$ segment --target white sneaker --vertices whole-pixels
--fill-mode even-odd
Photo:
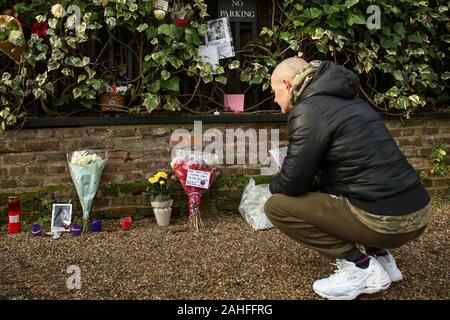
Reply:
[[[401,272],[397,266],[394,258],[391,253],[388,252],[388,254],[384,256],[377,256],[376,259],[382,266],[387,273],[388,273],[390,278],[392,282],[400,281],[403,280],[403,276]]]
[[[314,282],[313,288],[316,293],[322,297],[332,300],[350,300],[354,299],[359,295],[363,293],[370,294],[386,289],[390,286],[391,282],[389,275],[375,258],[369,257],[369,265],[366,269],[358,268],[355,264],[344,259],[339,259],[336,264],[337,269],[334,274],[326,278]]]

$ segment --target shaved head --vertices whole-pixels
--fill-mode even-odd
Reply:
[[[279,63],[275,69],[272,74],[272,82],[280,83],[284,80],[288,80],[289,81],[293,80],[296,75],[298,75],[307,64],[307,63],[304,59],[297,57],[292,57],[286,59]]]
[[[280,106],[282,113],[287,113],[291,111],[293,107],[290,97],[290,93],[292,89],[292,85],[291,83],[294,78],[302,72],[304,67],[307,66],[307,62],[305,60],[298,57],[291,57],[280,62],[272,73],[271,82],[272,91],[275,96],[274,102]]]

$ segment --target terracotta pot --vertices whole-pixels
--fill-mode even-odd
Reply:
[[[158,225],[164,227],[168,226],[170,223],[170,221],[172,209],[173,200],[171,198],[170,200],[161,202],[156,201],[152,201],[151,203]]]

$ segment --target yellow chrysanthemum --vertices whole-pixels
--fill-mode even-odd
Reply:
[[[168,177],[167,173],[160,171],[162,172],[158,172],[155,176],[159,178],[161,178],[161,177],[165,179],[169,178]]]
[[[154,177],[151,178],[150,177],[148,181],[152,184],[156,183],[156,181],[157,183],[159,179]]]
[[[162,185],[164,185],[166,183],[163,181],[158,182]]]

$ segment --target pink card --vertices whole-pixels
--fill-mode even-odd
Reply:
[[[232,110],[237,113],[240,112],[244,111],[244,105],[245,95],[243,94],[224,94],[224,105],[225,109],[229,109]]]

